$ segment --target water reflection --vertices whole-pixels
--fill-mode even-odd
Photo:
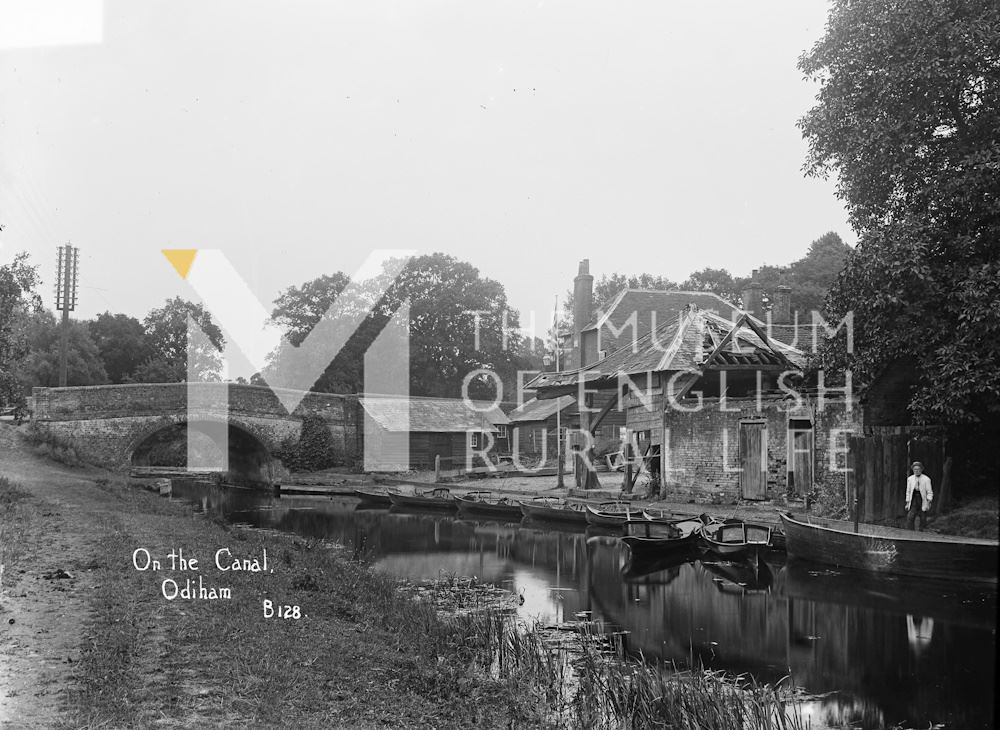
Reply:
[[[280,497],[218,489],[193,491],[175,488],[175,493],[239,522],[340,541],[380,570],[411,579],[437,578],[444,573],[503,584],[523,598],[519,615],[551,624],[588,610],[597,619],[626,630],[628,650],[683,667],[698,665],[734,672],[748,672],[761,681],[775,682],[789,674],[796,685],[823,697],[803,706],[815,726],[852,724],[856,728],[942,724],[948,728],[992,728],[995,673],[996,590],[836,571],[770,557],[755,570],[746,564],[682,555],[633,564],[618,539],[545,524],[475,521],[437,513],[404,513],[383,509],[358,509],[358,501],[350,498]]]

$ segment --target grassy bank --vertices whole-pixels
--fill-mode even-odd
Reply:
[[[441,620],[432,604],[411,600],[398,591],[395,583],[346,558],[335,546],[268,532],[230,528],[193,516],[179,506],[109,482],[103,489],[116,493],[122,509],[98,525],[104,536],[93,562],[99,574],[77,673],[79,685],[72,703],[77,709],[67,726],[84,727],[171,725],[225,727],[544,727],[530,689],[489,677],[488,637],[478,636],[470,622],[450,625]],[[232,598],[167,600],[162,593],[164,580],[199,582],[208,591],[230,589]],[[228,550],[225,560],[268,560],[267,572],[218,571],[213,557],[220,548]],[[140,547],[162,563],[159,570],[136,570],[132,553]],[[181,550],[187,559],[198,559],[198,570],[170,570],[169,553]],[[291,606],[288,619],[265,615],[266,600],[272,607]],[[136,559],[144,567],[145,552]]]
[[[112,480],[80,488],[76,496],[94,509],[73,514],[93,539],[77,544],[66,566],[79,583],[66,585],[86,607],[73,640],[70,693],[65,698],[63,728],[138,727],[453,728],[472,727],[509,728],[584,727],[757,728],[784,727],[783,697],[769,687],[739,687],[713,674],[674,675],[609,654],[597,637],[582,636],[570,655],[551,649],[540,632],[517,625],[510,610],[495,603],[496,592],[476,591],[447,580],[413,591],[353,560],[338,546],[266,531],[234,528],[191,513],[190,509]],[[4,545],[28,547],[38,553],[30,513],[47,514],[52,507],[8,483],[0,487],[0,509],[18,510],[23,534],[4,533]],[[231,590],[230,598],[166,598],[174,589],[199,580],[205,592]],[[214,555],[224,549],[225,563],[268,559],[266,572],[217,570]],[[288,618],[265,614],[266,607],[294,606]],[[179,550],[187,561],[198,559],[197,570],[181,570]],[[160,560],[159,569],[139,570],[148,560]]]

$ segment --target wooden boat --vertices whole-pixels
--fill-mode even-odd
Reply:
[[[520,508],[524,517],[540,521],[551,521],[585,525],[587,521],[586,504],[577,502],[570,502],[561,498],[545,497],[535,497],[530,502],[520,501]]]
[[[849,568],[888,574],[959,580],[975,580],[997,583],[998,541],[938,534],[859,523],[857,533],[852,522],[807,516],[797,517],[789,513],[779,513],[787,542],[787,551],[790,557]]]
[[[748,558],[755,559],[769,550],[771,541],[771,527],[739,520],[728,520],[722,523],[703,525],[700,530],[702,541],[709,551],[728,559]]]
[[[356,488],[354,491],[355,495],[361,499],[363,503],[391,506],[391,501],[390,496],[387,491],[372,488],[368,489]]]
[[[670,509],[647,506],[641,511],[645,520],[656,522],[675,522],[679,520],[694,519],[701,519],[706,523],[712,519],[707,515],[697,515],[689,513],[682,513],[674,512]]]
[[[508,520],[519,520],[523,517],[519,502],[513,499],[486,491],[476,491],[461,495],[457,495],[455,499],[459,510],[463,515],[485,517]]]
[[[387,489],[392,506],[399,508],[441,510],[452,511],[456,509],[456,501],[447,488],[440,487],[429,489],[414,487],[412,492],[407,492],[397,489]]]
[[[624,523],[623,528],[626,534],[620,540],[629,548],[632,559],[653,555],[658,555],[678,551],[691,551],[696,545],[703,522],[697,519],[686,519],[671,523],[645,520],[631,520]]]
[[[597,506],[587,505],[586,518],[587,523],[595,526],[620,528],[627,520],[642,520],[642,510],[627,503],[619,502],[607,502]]]

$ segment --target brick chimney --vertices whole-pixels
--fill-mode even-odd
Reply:
[[[574,280],[573,334],[573,344],[574,348],[572,362],[572,367],[581,367],[583,363],[582,343],[580,335],[581,330],[589,323],[593,315],[593,282],[594,278],[589,271],[589,259],[582,259],[579,264],[578,273]]]
[[[784,285],[778,285],[775,290],[771,313],[771,320],[772,324],[791,324],[791,308],[790,297],[791,287]]]
[[[762,285],[755,280],[758,272],[755,268],[751,276],[751,280],[743,291],[742,296],[743,310],[755,317],[759,319],[763,319]]]

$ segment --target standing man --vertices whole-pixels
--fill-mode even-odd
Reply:
[[[922,530],[926,523],[926,516],[922,514],[927,512],[933,499],[933,492],[930,478],[922,473],[922,464],[914,461],[911,466],[913,473],[907,480],[905,505],[907,512],[907,529],[913,529]],[[919,519],[919,527],[914,526]]]

